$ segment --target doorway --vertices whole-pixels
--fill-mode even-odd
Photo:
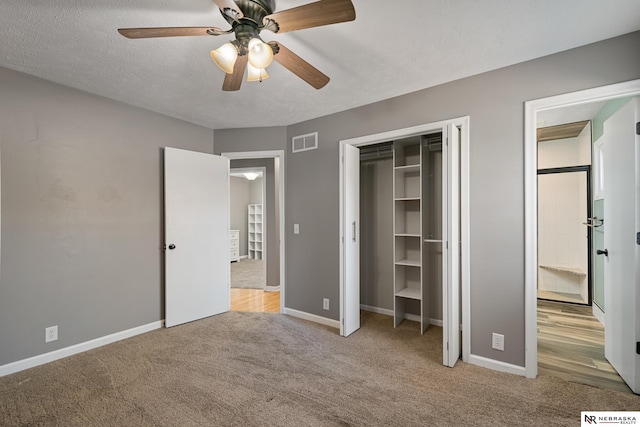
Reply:
[[[231,286],[232,310],[246,311],[275,312],[281,313],[285,311],[284,299],[285,295],[284,254],[284,151],[244,152],[232,152],[220,154],[230,160],[232,170],[243,174],[252,171],[263,172],[260,197],[249,198],[243,207],[240,215],[238,228],[247,230],[241,237],[243,248],[243,256],[235,266],[232,262],[232,275],[234,268],[240,273],[253,274],[250,270],[256,266],[261,273],[261,286],[247,286],[240,288]],[[248,203],[257,201],[261,196],[262,203]]]
[[[266,268],[266,260],[267,225],[271,219],[267,217],[266,200],[266,167],[245,167],[241,168],[233,167],[233,160],[230,171],[230,200],[231,270],[231,288],[265,290],[267,285]]]
[[[525,103],[525,312],[526,332],[525,339],[526,345],[525,366],[527,377],[536,378],[538,371],[537,317],[538,313],[537,288],[539,269],[538,261],[539,251],[537,237],[538,233],[537,214],[538,209],[537,156],[536,129],[540,114],[573,106],[582,108],[590,103],[615,100],[640,95],[640,80],[639,80],[557,96]],[[640,328],[636,318],[636,309],[624,304],[625,312],[616,314],[616,310],[607,310],[604,317],[605,338],[605,352],[609,361],[613,356],[610,351],[613,347],[617,353],[623,346],[610,346],[606,341],[610,340],[619,341],[623,335],[617,331],[629,329],[634,331]],[[616,285],[616,291],[610,295],[608,304],[616,304],[616,300],[625,299],[619,291],[631,286],[629,296],[635,293],[633,280]],[[619,318],[627,317],[627,326],[618,327]],[[614,166],[608,172],[612,177],[621,173]],[[630,121],[625,132],[632,135],[634,124]],[[635,195],[625,200],[633,207]],[[632,348],[624,351],[627,357],[631,357]],[[629,383],[633,383],[634,378],[622,376]],[[587,222],[593,225],[600,224],[592,218]],[[599,162],[594,157],[594,165],[597,170]],[[598,174],[595,173],[594,183],[598,184]],[[597,304],[593,304],[593,311],[597,313]],[[610,292],[613,287],[609,284],[606,288]],[[594,292],[594,303],[598,293]],[[615,216],[608,215],[615,221]],[[635,305],[635,298],[625,298],[633,300]],[[614,368],[620,372],[619,366]],[[598,216],[595,211],[593,216]]]
[[[359,188],[360,170],[359,149],[390,141],[401,141],[398,149],[405,150],[402,161],[394,163],[394,174],[403,184],[394,185],[396,191],[414,192],[413,179],[423,168],[415,164],[414,138],[441,132],[447,154],[443,163],[443,193],[454,195],[443,200],[442,218],[447,218],[449,226],[438,242],[413,231],[415,227],[406,221],[422,223],[422,213],[415,217],[416,209],[420,204],[413,193],[407,197],[395,194],[394,211],[402,219],[393,222],[398,228],[392,241],[407,258],[395,260],[395,276],[400,270],[400,280],[407,279],[407,287],[394,290],[394,299],[411,299],[423,303],[424,297],[417,297],[421,280],[412,280],[421,274],[414,267],[413,243],[407,246],[409,240],[419,237],[418,246],[437,244],[443,251],[442,290],[443,363],[448,366],[454,366],[462,351],[463,360],[468,360],[470,339],[467,333],[460,336],[460,325],[462,319],[462,329],[469,328],[469,302],[468,193],[468,135],[469,117],[446,121],[342,141],[340,147],[340,209],[341,213],[340,278],[340,321],[341,335],[346,336],[358,329],[361,305],[360,292],[360,251],[356,236],[361,235],[360,216],[357,210],[353,213],[353,198],[359,199],[358,192],[352,192],[353,182]],[[397,301],[393,301],[396,321],[407,318],[403,300],[398,319]],[[423,305],[420,317],[423,324],[425,310]],[[448,143],[455,138],[456,143]],[[418,225],[420,231],[424,225]]]

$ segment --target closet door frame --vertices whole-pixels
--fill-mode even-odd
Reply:
[[[345,257],[345,242],[348,226],[344,223],[345,205],[344,201],[346,167],[342,160],[344,155],[346,145],[354,146],[358,148],[374,144],[441,131],[443,135],[447,135],[447,126],[452,125],[460,129],[460,188],[459,192],[460,208],[460,252],[458,256],[460,268],[460,287],[461,309],[460,317],[457,321],[462,321],[462,343],[458,342],[452,347],[462,348],[462,360],[467,362],[470,352],[470,296],[469,205],[469,126],[470,120],[468,116],[448,120],[406,128],[349,139],[340,141],[340,153],[339,160],[340,180],[339,185],[340,199],[340,233],[339,237],[340,257],[340,298],[342,299],[346,292],[348,268],[360,268],[360,266],[348,266]],[[354,314],[344,312],[341,300],[340,325],[345,321],[345,317]],[[452,319],[443,319],[443,322],[456,321]],[[448,337],[443,337],[445,344]]]

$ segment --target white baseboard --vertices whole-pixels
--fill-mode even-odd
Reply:
[[[239,259],[247,259],[248,257],[248,255],[243,255],[239,256]]]
[[[164,320],[161,320],[126,330],[60,349],[14,362],[0,366],[0,377],[4,376],[44,364],[99,347],[157,329],[161,328],[164,324]]]
[[[438,319],[435,319],[431,318],[430,320],[430,324],[436,326],[443,327],[443,321]]]
[[[275,286],[267,285],[264,289],[264,291],[269,292],[273,292],[280,291],[280,285]]]
[[[385,315],[392,316],[393,318],[394,314],[393,310],[376,307],[366,305],[362,305],[359,307],[363,310]],[[421,321],[420,316],[411,314],[405,314],[405,318],[408,320],[419,322]],[[443,325],[442,320],[434,319],[430,319],[430,324],[436,326],[442,327]]]
[[[394,315],[393,310],[386,309],[372,306],[365,305],[361,304],[360,306],[361,310],[363,310],[376,313],[385,315],[392,316]]]
[[[597,318],[604,328],[605,324],[605,313],[594,303],[592,303],[592,311],[593,315]]]
[[[469,357],[468,363],[497,371],[502,372],[513,374],[521,376],[526,376],[526,371],[525,367],[515,365],[476,355],[470,354]]]
[[[336,320],[330,319],[320,316],[288,308],[285,307],[282,312],[284,314],[310,321],[334,328],[340,329],[340,322]]]

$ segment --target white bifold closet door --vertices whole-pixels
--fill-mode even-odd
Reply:
[[[443,313],[443,364],[450,367],[454,367],[460,356],[461,351],[460,342],[460,209],[460,132],[454,124],[448,124],[446,130],[446,143],[442,150],[443,156],[443,232],[443,260],[443,275],[442,279],[443,295],[442,307]]]
[[[344,236],[344,257],[345,279],[344,294],[341,299],[342,307],[341,306],[343,322],[340,326],[342,336],[347,336],[360,328],[360,241],[359,237],[360,217],[360,149],[350,145],[344,145],[344,170],[345,190],[343,195],[344,199]]]
[[[229,311],[230,305],[229,204],[229,160],[224,157],[172,148],[164,148],[165,221],[165,326],[170,327]]]

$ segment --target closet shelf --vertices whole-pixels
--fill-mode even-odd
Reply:
[[[413,172],[420,172],[420,164],[411,164],[413,165],[400,166],[396,166],[394,169],[399,172],[406,172],[404,173]]]
[[[421,267],[421,261],[419,260],[407,259],[404,259],[396,261],[395,262],[396,265],[413,266],[416,267]]]
[[[398,197],[400,198],[396,198],[393,200],[400,201],[420,201],[420,197]]]
[[[400,297],[418,300],[421,300],[421,293],[420,289],[410,288],[407,287],[400,290],[395,294],[396,297]]]
[[[560,272],[562,272],[574,275],[581,276],[586,276],[586,273],[582,270],[578,268],[574,268],[562,266],[554,266],[540,265],[539,267],[543,269]]]
[[[394,141],[393,204],[393,229],[394,233],[393,246],[394,271],[393,275],[394,289],[394,327],[396,327],[411,314],[419,309],[420,327],[421,334],[427,328],[429,321],[426,305],[428,294],[423,283],[422,251],[423,205],[423,159],[422,146],[423,136]],[[406,300],[420,301],[420,304],[406,306]],[[409,307],[409,314],[405,311]]]

